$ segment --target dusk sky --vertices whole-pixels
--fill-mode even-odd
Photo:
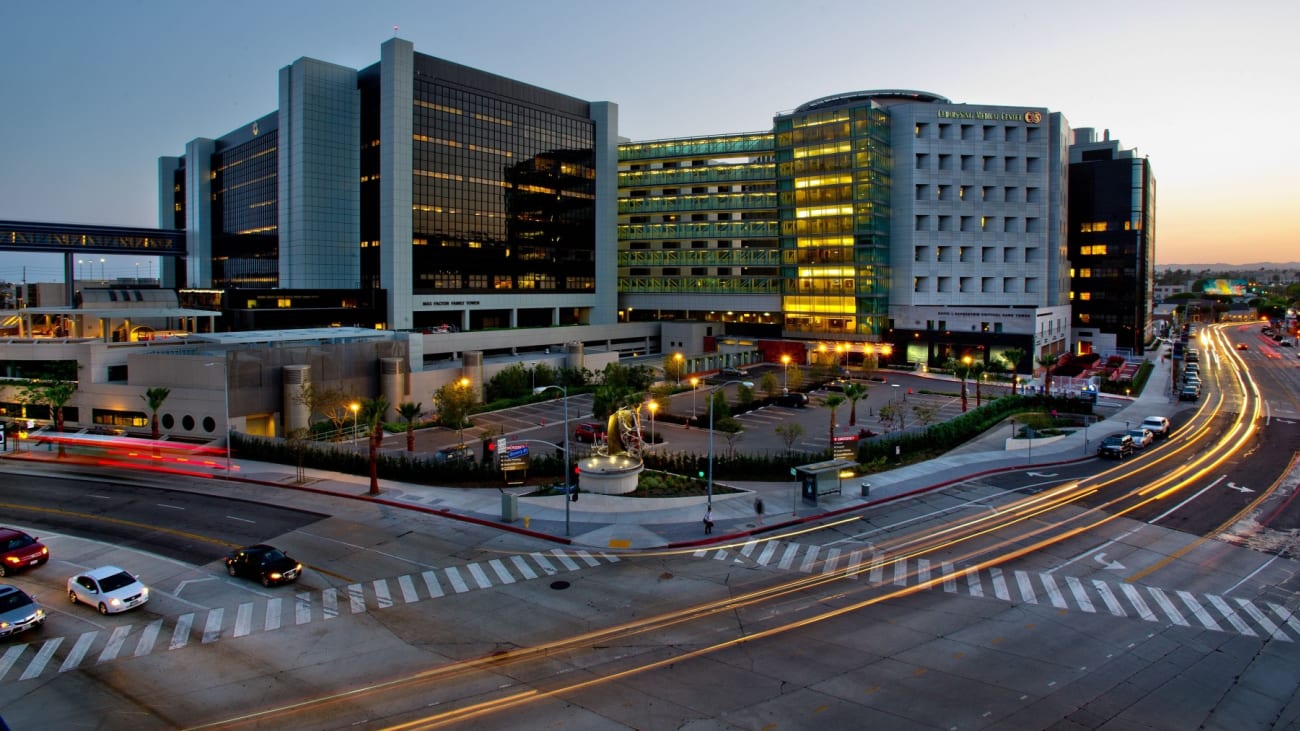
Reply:
[[[866,0],[617,2],[610,0],[535,2],[255,2],[197,3],[151,0],[96,2],[0,2],[0,101],[0,219],[144,226],[157,226],[157,157],[182,154],[187,140],[220,136],[276,108],[278,70],[304,55],[360,69],[378,61],[381,43],[396,33],[425,53],[589,100],[611,100],[620,106],[620,135],[634,140],[770,129],[773,114],[825,95],[861,89],[904,88],[934,92],[960,103],[1042,106],[1063,113],[1073,127],[1095,127],[1150,158],[1157,181],[1157,264],[1282,262],[1300,260],[1300,148],[1292,128],[1300,118],[1300,5],[1273,0],[1164,2],[1001,3],[929,2],[885,3]],[[60,257],[7,253],[0,257],[0,278],[51,281],[61,277]],[[106,276],[135,276],[137,258],[109,258]]]

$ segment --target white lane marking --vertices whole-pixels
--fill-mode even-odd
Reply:
[[[116,659],[133,627],[133,625],[115,627],[99,656],[96,662],[97,664],[102,663]]]
[[[1269,566],[1274,561],[1280,558],[1282,554],[1274,555],[1255,570],[1245,576],[1222,593],[1225,595],[1229,594],[1248,581]]]
[[[375,593],[377,606],[380,609],[388,608],[393,605],[393,601],[387,580],[383,579],[375,579],[372,584]]]
[[[252,627],[252,618],[254,606],[252,602],[240,603],[237,612],[235,625],[232,637],[240,637],[248,635],[251,631]]]
[[[1070,576],[1065,578],[1066,583],[1080,608],[1089,613],[1095,613],[1095,608],[1082,583],[1078,578]]]
[[[1153,525],[1163,520],[1214,487],[1220,482],[1226,479],[1227,475],[1224,475],[1219,478],[1163,513],[1148,522]]]
[[[1273,612],[1295,632],[1300,636],[1300,621],[1298,621],[1292,612],[1284,607],[1269,602],[1269,606]],[[0,669],[0,679],[3,679],[3,671]]]
[[[576,571],[580,567],[573,561],[560,549],[556,548],[557,549],[552,549],[550,553],[556,557],[565,567],[569,571]]]
[[[1035,604],[1039,603],[1030,578],[1026,572],[1015,569],[1014,573],[1015,579],[1023,599],[1026,603]]]
[[[1093,548],[1087,550],[1066,561],[1055,566],[1046,573],[1053,573],[1074,563],[1084,559],[1089,558],[1110,546],[1121,541],[1141,529],[1141,525],[1135,527],[1114,539],[1105,542]]]
[[[1138,612],[1140,618],[1146,621],[1158,621],[1156,616],[1143,599],[1137,588],[1130,584],[1126,583],[1120,585],[1121,589]]]
[[[523,574],[525,578],[529,580],[538,578],[538,575],[533,571],[531,566],[526,562],[522,556],[516,555],[511,555],[511,561],[519,571]]]
[[[756,561],[761,565],[767,566],[777,548],[777,542],[773,541],[768,541]]]
[[[1245,599],[1238,598],[1234,600],[1259,624],[1265,628],[1274,639],[1289,642],[1293,641],[1285,633],[1251,602]]]
[[[511,584],[516,582],[515,578],[508,570],[504,563],[499,559],[490,559],[489,564],[493,569],[499,579],[505,584]]]
[[[264,631],[273,631],[280,628],[282,619],[282,601],[280,597],[275,597],[268,600],[266,605],[264,623]]]
[[[16,662],[18,658],[29,645],[23,644],[19,644],[10,647],[6,650],[3,656],[0,656],[0,681],[2,681],[8,672]]]
[[[454,567],[447,567],[444,572],[451,584],[453,589],[457,593],[462,593],[466,592],[470,589],[461,576],[458,570]]]
[[[975,597],[984,597],[982,583],[977,569],[970,568],[964,571],[967,578],[969,594]]]
[[[693,558],[704,558],[708,553],[710,549],[701,549],[692,553]]]
[[[893,579],[892,584],[899,586],[907,586],[907,568],[905,559],[897,559],[894,563]]]
[[[940,563],[940,570],[944,577],[943,584],[943,588],[946,593],[955,593],[957,590],[954,565],[950,562],[945,561]]]
[[[820,546],[810,546],[808,549],[804,559],[800,566],[799,571],[803,573],[811,573],[816,563],[818,554],[820,550]]]
[[[137,657],[145,656],[152,652],[163,623],[163,619],[158,619],[145,626],[133,655]]]
[[[825,575],[830,574],[834,569],[839,557],[842,552],[840,548],[831,548],[827,550],[827,555],[823,565],[822,574]]]
[[[323,614],[323,619],[328,620],[338,617],[339,608],[337,588],[329,587],[321,591]]]
[[[1001,569],[997,567],[993,567],[989,569],[995,597],[1004,601],[1010,601],[1010,596],[1005,577]]]
[[[1192,614],[1205,628],[1216,631],[1223,631],[1222,628],[1208,612],[1195,598],[1192,594],[1186,591],[1179,590],[1177,593]]]
[[[43,644],[40,650],[28,665],[26,669],[19,678],[19,680],[29,680],[38,677],[43,671],[45,666],[51,658],[56,650],[62,643],[64,638],[60,637],[48,641]]]
[[[788,570],[792,566],[794,558],[797,556],[799,545],[792,542],[786,549],[777,567],[782,570]]]
[[[434,571],[425,571],[421,574],[431,598],[435,598],[443,596],[444,592],[440,584]]]
[[[1156,587],[1148,587],[1148,591],[1168,617],[1177,625],[1186,627],[1190,625],[1173,603],[1163,591]]]
[[[1068,605],[1065,600],[1053,577],[1049,574],[1039,574],[1041,580],[1048,595],[1051,605],[1059,609],[1066,609]]]
[[[311,606],[311,595],[306,593],[298,593],[295,598],[295,625],[301,625],[311,622],[312,617]]]
[[[484,589],[490,588],[492,585],[491,581],[479,563],[472,563],[467,565],[468,570],[479,588]]]
[[[168,649],[173,650],[183,648],[188,644],[190,632],[194,617],[194,613],[188,613],[178,617],[169,645]]]
[[[78,639],[60,667],[58,672],[65,672],[79,666],[85,655],[99,634],[97,630],[83,633]]]
[[[224,516],[228,519],[251,524],[255,524],[255,521],[251,520],[227,515],[229,516]]]
[[[600,562],[589,554],[586,550],[577,549],[574,553],[590,566],[595,567],[599,566]]]
[[[848,558],[848,564],[846,568],[846,576],[853,580],[858,580],[861,573],[861,567],[863,559],[866,555],[866,550],[856,550],[850,552]]]
[[[221,635],[221,627],[224,615],[224,608],[215,608],[208,612],[201,642],[207,644],[219,640]]]
[[[555,575],[559,572],[548,559],[540,553],[533,552],[529,554],[540,567],[546,575],[551,576]]]
[[[924,585],[928,585],[931,578],[931,560],[923,558],[917,558],[917,573],[918,583]]]
[[[363,587],[359,584],[350,584],[347,588],[349,603],[349,609],[352,614],[362,613],[366,610],[364,591]]]
[[[181,510],[185,510],[185,507],[158,503],[156,506],[170,509]]]
[[[1107,608],[1114,616],[1123,617],[1127,615],[1108,585],[1104,582],[1099,580],[1093,580],[1094,587],[1101,597]]]
[[[599,554],[602,558],[611,563],[621,562],[617,555],[609,553],[601,552]]]
[[[108,499],[113,499],[112,496],[101,495],[97,494],[89,494],[85,495],[92,498],[110,500]]]
[[[1233,627],[1243,634],[1254,637],[1258,636],[1251,627],[1249,627],[1223,599],[1215,594],[1205,595],[1208,600],[1224,617]]]
[[[412,580],[409,575],[403,575],[398,578],[399,588],[401,591],[404,603],[413,603],[419,601],[419,597]]]
[[[757,541],[751,540],[742,546],[739,552],[741,556],[749,557],[752,552],[757,546]]]
[[[868,575],[868,583],[872,586],[880,586],[883,582],[883,574],[886,563],[886,558],[883,554],[873,551],[871,561],[871,566]]]

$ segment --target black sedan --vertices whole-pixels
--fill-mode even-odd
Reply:
[[[260,544],[238,549],[230,553],[225,560],[227,570],[230,576],[240,576],[260,581],[265,587],[295,581],[302,573],[302,564],[296,561],[280,550],[272,546]]]

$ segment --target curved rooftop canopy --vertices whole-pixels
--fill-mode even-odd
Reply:
[[[901,102],[940,103],[952,103],[945,97],[925,91],[898,89],[884,89],[880,90],[864,90],[835,94],[806,102],[795,109],[796,113],[806,112],[845,105],[874,101],[885,104]]]

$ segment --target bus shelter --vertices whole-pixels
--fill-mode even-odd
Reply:
[[[826,461],[794,467],[795,477],[800,483],[803,502],[809,505],[817,505],[821,496],[832,494],[841,494],[843,481],[857,476],[857,463],[847,459],[834,459]]]

